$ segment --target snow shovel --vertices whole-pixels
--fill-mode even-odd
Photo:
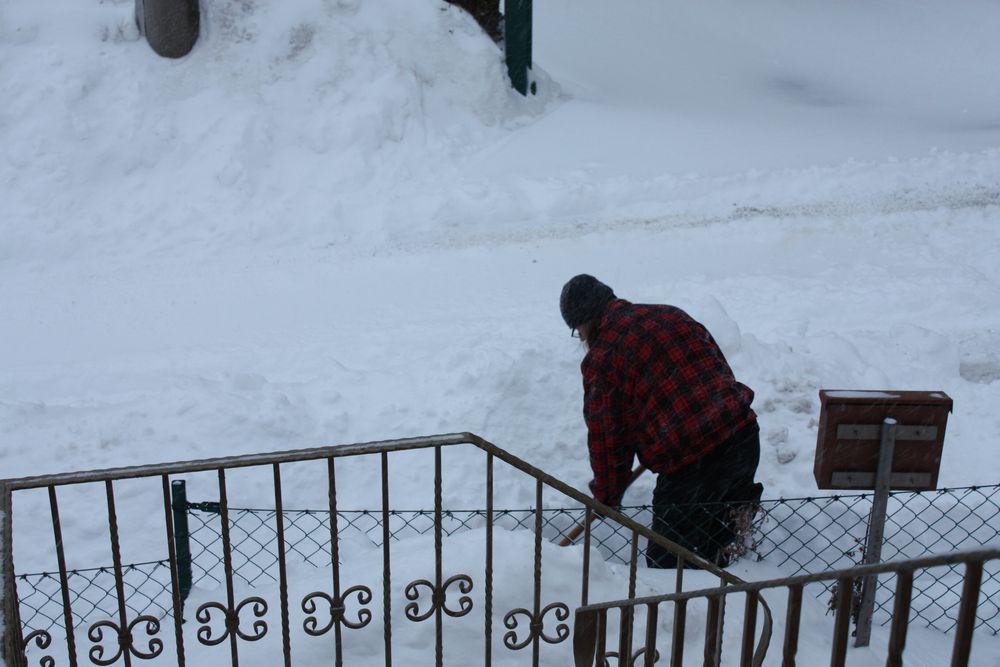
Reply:
[[[559,546],[564,547],[571,545],[583,532],[587,522],[584,518],[571,530],[563,538],[559,543]],[[627,491],[627,488],[648,469],[640,463],[632,472],[629,480],[625,487]],[[597,518],[597,514],[592,514],[590,518],[590,522]]]

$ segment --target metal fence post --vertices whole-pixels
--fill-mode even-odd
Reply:
[[[881,560],[881,552],[891,480],[892,464],[895,445],[897,421],[891,418],[886,418],[881,427],[881,442],[873,501],[869,524],[864,564],[878,564]],[[877,585],[877,575],[869,575],[864,578],[859,611],[857,621],[855,647],[869,646]]]
[[[177,571],[182,611],[184,602],[190,593],[193,579],[192,575],[190,541],[190,536],[188,522],[188,504],[186,492],[186,482],[182,480],[172,480],[171,485],[171,493],[172,499],[171,506],[173,518]]]
[[[504,36],[506,61],[509,77],[514,88],[523,95],[527,95],[529,91],[533,94],[537,91],[534,82],[530,81],[529,73],[532,65],[532,20],[533,0],[506,0],[505,4],[504,25]]]
[[[11,587],[8,581],[13,573],[8,570],[9,535],[7,517],[10,511],[10,504],[7,500],[7,487],[0,481],[0,624],[3,628],[3,634],[0,638],[0,664],[13,663],[12,637],[10,605]]]
[[[12,491],[6,484],[0,483],[0,603],[0,619],[3,623],[3,635],[0,639],[0,662],[11,667],[19,667],[25,664],[21,641],[21,634],[14,574],[12,547]]]

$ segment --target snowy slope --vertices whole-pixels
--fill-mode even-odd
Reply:
[[[774,494],[809,493],[817,389],[830,386],[945,389],[956,398],[942,482],[994,482],[1000,461],[987,444],[996,441],[997,310],[996,217],[1000,155],[987,131],[973,153],[962,118],[996,115],[996,45],[982,33],[996,6],[972,2],[960,15],[931,2],[912,9],[887,2],[859,8],[766,6],[771,22],[734,5],[662,6],[636,1],[613,11],[594,2],[574,12],[549,3],[537,13],[541,98],[523,100],[503,86],[501,55],[462,13],[434,2],[313,2],[290,7],[235,1],[206,2],[205,33],[194,54],[176,63],[155,58],[129,27],[131,3],[99,3],[56,14],[25,1],[4,4],[4,75],[2,245],[4,467],[14,474],[155,460],[285,447],[453,430],[474,430],[572,482],[585,482],[576,364],[583,352],[567,341],[554,304],[561,282],[578,271],[593,271],[631,299],[677,303],[708,319],[742,378],[756,390],[768,449],[763,471]],[[791,62],[811,78],[867,93],[866,119],[810,105],[759,84]],[[766,155],[703,146],[702,158],[672,150],[650,163],[644,147],[694,137],[677,115],[692,112],[717,133],[739,132],[770,147]],[[860,162],[799,142],[800,132],[840,146],[885,129],[881,122],[901,127],[895,148],[920,157]],[[719,176],[677,172],[673,159],[710,159]],[[920,133],[914,113],[950,130],[952,146]],[[670,84],[650,85],[656,67],[673,67],[684,52],[689,62]],[[857,54],[882,55],[878,68],[855,68]],[[658,119],[658,131],[631,122],[639,110]],[[642,131],[642,145],[617,140],[622,128]],[[829,48],[852,25],[852,50]],[[780,169],[739,171],[749,157]],[[549,61],[570,98],[544,78]],[[600,123],[575,116],[585,108],[600,109]],[[556,126],[578,140],[558,147]],[[887,42],[920,45],[883,54]],[[927,79],[928,52],[941,76]],[[603,156],[596,166],[574,150]],[[971,465],[987,449],[990,466]],[[825,126],[831,112],[845,127]],[[815,44],[801,35],[815,25]],[[878,87],[889,74],[898,86]]]
[[[762,479],[768,497],[815,494],[811,470],[820,388],[937,389],[955,398],[942,465],[942,486],[1000,482],[1000,267],[1000,43],[994,38],[1000,10],[995,2],[760,2],[547,1],[536,6],[536,97],[525,100],[506,88],[501,54],[463,13],[433,0],[205,0],[202,39],[190,57],[174,62],[157,58],[134,31],[129,0],[0,0],[0,477],[470,430],[582,489],[588,480],[578,365],[583,353],[560,321],[555,299],[563,282],[577,272],[593,272],[631,300],[675,303],[703,320],[716,335],[741,380],[754,388],[763,431]],[[445,501],[466,506],[481,503],[481,479],[455,459]],[[342,492],[356,508],[379,506],[371,470],[352,477]],[[289,488],[289,506],[323,506],[325,490],[304,472]],[[105,562],[104,547],[84,525],[71,557],[79,566]],[[24,558],[43,569],[49,538],[22,525]],[[422,463],[392,481],[403,497],[426,498]],[[234,495],[263,503],[271,489],[268,475],[246,475]],[[505,478],[497,493],[511,507],[533,503],[531,485]],[[23,517],[46,516],[44,497],[23,499]],[[628,499],[644,503],[653,480],[643,479]],[[192,480],[193,497],[209,497],[211,480]]]

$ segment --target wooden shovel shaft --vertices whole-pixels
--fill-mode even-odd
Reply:
[[[559,546],[565,547],[571,544],[582,534],[586,527],[587,523],[585,519],[579,522],[559,543]],[[627,489],[647,468],[640,463],[632,472],[629,480],[625,488]],[[597,514],[592,514],[589,521],[592,522],[597,518]]]

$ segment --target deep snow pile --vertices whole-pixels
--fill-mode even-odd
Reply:
[[[992,2],[866,2],[669,3],[552,0],[536,6],[536,98],[522,99],[506,87],[501,53],[462,12],[432,0],[206,0],[202,38],[192,55],[175,63],[157,58],[134,32],[131,2],[4,0],[0,10],[0,477],[469,430],[582,489],[588,479],[578,365],[584,351],[568,337],[555,305],[560,286],[573,273],[591,271],[633,301],[670,302],[686,308],[712,329],[741,379],[756,390],[764,440],[760,475],[770,497],[815,494],[811,470],[820,388],[942,389],[955,399],[942,466],[941,485],[1000,482],[1000,272],[994,250],[1000,246],[1000,43],[993,38],[1000,11]],[[99,489],[63,495],[71,567],[108,563]],[[18,568],[39,571],[52,568],[45,494],[23,494],[18,503]],[[482,459],[451,451],[446,459],[446,506],[482,505]],[[393,498],[429,508],[428,459],[415,458],[392,468]],[[360,462],[341,482],[344,508],[379,507],[376,462]],[[285,494],[288,506],[323,507],[323,467],[290,466]],[[119,485],[123,524],[139,527],[157,507],[141,484]],[[234,502],[269,503],[270,472],[242,471],[230,487]],[[497,478],[497,501],[510,508],[533,504],[533,486],[513,475]],[[127,559],[160,558],[162,535],[128,538]],[[215,495],[212,476],[192,477],[192,499]],[[626,500],[644,503],[653,481],[646,477]],[[477,563],[473,548],[456,544],[458,557]]]
[[[206,243],[212,251],[266,240],[270,247],[312,239],[313,246],[345,242],[356,235],[377,237],[386,222],[366,212],[368,202],[390,191],[386,184],[420,178],[432,164],[437,178],[453,178],[454,169],[437,171],[484,139],[501,137],[506,126],[541,106],[543,99],[524,100],[507,88],[501,54],[464,12],[439,2],[311,0],[289,4],[236,0],[205,2],[204,31],[193,55],[175,63],[157,58],[139,37],[132,23],[133,2],[61,3],[57,9],[25,2],[6,3],[0,35],[5,46],[2,133],[5,158],[0,179],[17,198],[4,204],[4,257],[15,260],[64,258],[81,253],[116,256],[124,245],[140,255]]]

